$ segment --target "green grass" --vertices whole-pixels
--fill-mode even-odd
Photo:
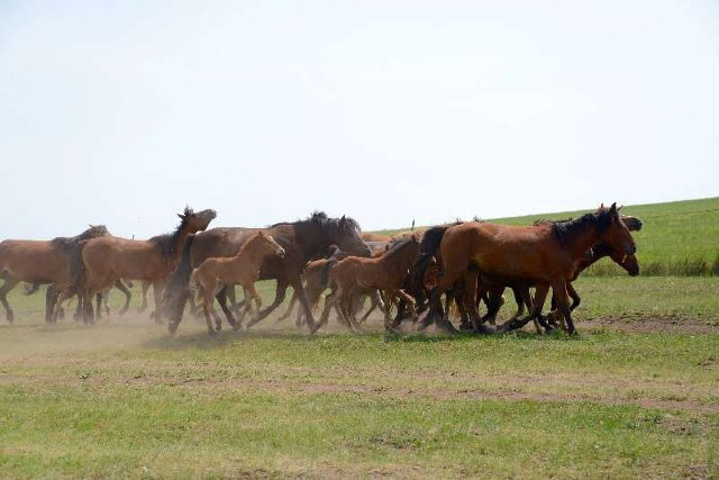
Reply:
[[[676,275],[693,276],[719,275],[719,202],[719,197],[706,199],[682,201],[648,205],[626,206],[622,209],[623,214],[640,217],[644,223],[642,231],[633,233],[638,248],[637,256],[641,264],[643,275]],[[592,210],[561,212],[518,217],[485,220],[512,225],[531,225],[534,220],[542,218],[559,219],[581,216]],[[594,266],[587,272],[591,275],[615,275],[620,270],[610,260],[606,259]],[[382,233],[396,233],[393,229]]]
[[[91,328],[66,321],[48,328],[42,320],[42,296],[11,295],[17,315],[16,325],[0,325],[0,478],[189,478],[321,477],[642,478],[709,477],[719,475],[719,279],[713,278],[582,278],[576,285],[584,300],[576,313],[578,336],[537,336],[527,331],[497,337],[445,336],[434,333],[384,336],[379,318],[372,319],[365,335],[346,334],[332,319],[329,331],[314,336],[271,317],[251,331],[223,332],[216,338],[208,337],[200,320],[185,318],[176,337],[168,337],[164,326],[152,324],[145,314],[103,321]],[[261,284],[262,295],[269,301],[272,284]],[[112,305],[120,305],[119,296],[113,295]]]

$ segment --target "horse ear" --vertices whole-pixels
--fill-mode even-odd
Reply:
[[[265,236],[264,232],[263,231],[259,231],[258,235],[260,238],[264,238]]]
[[[615,202],[611,205],[610,210],[610,212],[613,213],[617,213],[617,209],[616,202]]]
[[[177,216],[183,220],[185,219],[185,215],[181,214],[178,213]]]

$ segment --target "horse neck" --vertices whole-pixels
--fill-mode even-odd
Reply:
[[[596,226],[592,223],[587,223],[585,224],[580,224],[573,228],[568,235],[568,239],[566,243],[567,247],[574,259],[581,259],[590,248],[600,240],[600,235]]]
[[[591,254],[588,259],[583,259],[579,266],[579,270],[581,271],[587,268],[601,259],[611,254],[611,248],[603,242],[599,242],[591,247]]]
[[[323,231],[322,227],[315,225],[310,222],[300,222],[291,226],[294,231],[294,236],[297,244],[300,249],[305,261],[315,256],[335,243],[332,238]]]
[[[397,251],[390,255],[385,254],[379,258],[380,263],[384,263],[391,268],[399,268],[403,270],[410,267],[413,259],[415,258],[418,252],[418,248],[413,248],[409,245],[405,245],[401,247],[401,251]]]
[[[257,237],[254,237],[247,242],[240,250],[235,257],[235,261],[239,263],[242,262],[250,269],[254,269],[259,270],[266,258],[272,253],[270,249],[265,246],[265,242]]]
[[[71,243],[75,243],[95,237],[92,232],[89,230],[68,239]]]
[[[192,233],[184,220],[173,235],[170,240],[172,242],[171,257],[172,261],[177,261],[181,258],[184,244],[187,239]]]

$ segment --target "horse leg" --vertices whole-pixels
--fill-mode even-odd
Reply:
[[[54,312],[56,303],[59,295],[57,289],[54,285],[48,285],[46,293],[46,301],[45,320],[47,324],[55,323]]]
[[[491,325],[496,325],[496,318],[503,303],[502,298],[505,287],[503,286],[482,286],[480,291],[484,298],[485,303],[487,307],[487,313],[482,318],[483,322],[489,321]]]
[[[372,290],[369,294],[370,301],[371,303],[370,307],[360,319],[360,324],[364,323],[373,311],[378,308],[382,311],[386,311],[389,315],[389,308],[385,306],[377,290]],[[390,321],[390,327],[393,325],[393,321]],[[385,318],[385,324],[387,328],[387,323]]]
[[[353,318],[354,314],[352,302],[354,301],[356,295],[355,293],[355,289],[344,289],[341,290],[338,303],[340,316],[339,319],[347,328],[354,332],[356,331],[356,322]]]
[[[80,295],[82,299],[78,302],[82,304],[83,318],[83,324],[94,324],[94,316],[92,302],[92,293],[88,290],[83,290]]]
[[[557,302],[558,310],[564,323],[563,326],[570,335],[576,333],[576,332],[571,315],[567,290],[567,284],[564,279],[560,279],[552,284],[553,294]]]
[[[234,285],[225,285],[215,296],[229,324],[235,331],[240,328],[242,320],[238,321],[235,319],[233,313],[227,305],[227,295],[228,289],[232,289],[234,291]],[[220,318],[218,315],[216,318],[217,331],[221,331],[221,323]],[[217,285],[215,282],[212,291],[213,293],[217,287]],[[244,312],[241,316],[244,317]]]
[[[296,292],[301,305],[305,312],[305,317],[309,328],[312,333],[316,328],[316,322],[305,290],[300,275],[295,275],[294,277],[289,279],[291,285]],[[266,316],[266,312],[260,315],[262,316]]]
[[[289,306],[288,307],[284,313],[277,319],[278,322],[282,321],[286,319],[291,315],[292,311],[294,308],[297,301],[297,295],[296,291],[293,291],[293,294],[290,300]]]
[[[566,285],[568,295],[571,297],[572,301],[571,305],[569,307],[570,311],[574,311],[575,308],[579,306],[581,302],[581,298],[576,291],[573,286],[571,282],[567,282]]]
[[[413,322],[416,322],[418,318],[418,315],[416,307],[416,302],[414,298],[401,289],[397,289],[397,290],[393,292],[399,299],[399,303],[404,302],[407,306],[408,311],[409,309],[409,315]],[[390,307],[387,305],[385,313],[385,330],[388,332],[393,332],[395,327],[393,322],[389,313]]]
[[[126,297],[124,307],[118,312],[120,316],[123,315],[128,311],[131,298],[131,293],[129,289],[124,285],[121,279],[118,279],[115,283],[115,287],[123,293]]]
[[[237,302],[235,286],[233,285],[227,285],[226,296],[230,303],[231,309],[233,311],[238,315],[238,322],[241,323],[244,318],[244,311],[242,311],[245,304],[245,300],[239,303]]]
[[[96,316],[98,320],[102,318],[102,294],[103,293],[99,292],[95,294],[96,306]]]
[[[330,293],[325,297],[325,305],[319,321],[315,328],[313,333],[315,332],[324,325],[328,322],[329,313],[332,307],[336,306],[338,295],[340,288],[332,288]]]
[[[525,311],[525,304],[529,305],[524,298],[529,295],[528,288],[525,288],[526,294],[521,287],[514,286],[516,287],[512,287],[513,294],[517,305],[517,310],[510,320],[514,320],[521,317]],[[531,307],[527,306],[527,309],[531,309]]]
[[[203,294],[202,303],[202,308],[206,322],[207,327],[209,335],[215,335],[217,332],[212,324],[210,312],[211,308],[212,298],[212,292],[205,291]]]
[[[140,307],[138,307],[138,313],[143,312],[148,308],[147,295],[149,289],[152,284],[148,281],[143,281],[141,286],[142,290],[142,301]],[[126,304],[127,306],[129,303],[129,297]],[[125,312],[120,312],[123,313]]]
[[[541,315],[541,312],[549,290],[549,284],[539,284],[536,288],[534,301],[529,313],[525,318],[509,320],[497,328],[499,332],[507,332],[513,330],[520,329],[529,322]]]
[[[155,310],[153,315],[151,315],[151,318],[154,318],[156,324],[160,324],[162,320],[161,318],[162,306],[162,299],[164,288],[164,282],[160,280],[152,282],[153,294],[155,305]]]
[[[9,304],[6,297],[7,297],[8,292],[12,290],[19,282],[19,281],[11,277],[7,276],[3,285],[0,289],[0,301],[5,309],[6,311],[6,319],[11,325],[14,321],[14,313]]]
[[[257,316],[256,316],[248,322],[247,328],[249,328],[266,317],[280,305],[281,305],[285,298],[288,285],[287,279],[277,279],[276,294],[275,298],[272,304],[263,310],[260,311]],[[309,311],[307,300],[299,275],[291,281],[293,288],[297,291],[298,287],[301,292],[298,292],[300,301],[307,312]],[[312,318],[310,310],[308,321],[314,327],[314,318]],[[299,283],[299,288],[296,284]]]

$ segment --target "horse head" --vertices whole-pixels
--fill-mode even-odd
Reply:
[[[210,223],[217,215],[216,211],[212,209],[208,209],[198,212],[194,212],[191,208],[186,207],[183,214],[177,214],[182,221],[182,227],[186,229],[190,233],[194,233],[206,230]]]
[[[258,233],[258,237],[264,242],[265,247],[269,253],[273,254],[283,259],[286,255],[286,250],[278,243],[276,241],[273,236],[265,234],[262,230]]]
[[[342,250],[352,255],[368,257],[372,254],[371,250],[367,243],[361,237],[361,230],[358,223],[350,217],[343,216],[339,219],[330,219],[336,223],[336,228],[331,229],[332,242]]]
[[[617,208],[616,203],[613,203],[609,209],[605,208],[603,203],[595,213],[599,228],[600,238],[610,246],[614,251],[623,253],[625,255],[634,255],[636,251],[636,245],[629,230],[621,218]]]

